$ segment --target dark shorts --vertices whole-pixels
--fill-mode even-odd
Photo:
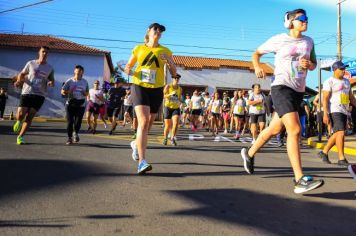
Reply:
[[[96,103],[94,103],[90,101],[88,104],[88,106],[87,111],[96,115],[98,115],[100,111],[101,105],[100,105]]]
[[[261,123],[265,123],[266,121],[266,114],[250,114],[250,123],[252,124]]]
[[[239,119],[245,119],[245,115],[234,114],[234,117],[237,117]]]
[[[20,96],[20,100],[19,107],[33,108],[37,111],[39,111],[44,102],[45,98],[45,97],[37,95],[32,95],[28,94],[30,95],[22,95]]]
[[[219,119],[220,119],[221,115],[220,113],[211,113],[212,117]]]
[[[272,99],[275,109],[275,110],[281,119],[285,114],[293,112],[297,112],[303,99],[304,93],[294,91],[294,90],[286,86],[282,85],[277,85],[279,86],[273,86],[271,89]]]
[[[180,113],[180,109],[179,108],[175,109],[167,108],[169,107],[164,107],[164,119],[171,119],[173,116],[178,115],[179,117]]]
[[[125,104],[124,108],[124,112],[127,112],[131,115],[132,114],[133,106],[126,106]]]
[[[347,119],[347,115],[344,115],[346,114],[335,112],[337,113],[331,113],[330,115],[332,127],[334,133],[340,131],[345,131],[346,129]]]
[[[192,110],[191,114],[195,116],[200,116],[202,113],[202,109],[192,109]]]
[[[134,107],[140,105],[149,106],[150,108],[150,113],[158,113],[158,111],[162,103],[163,99],[163,88],[146,88],[139,86],[135,84],[131,84],[131,93]]]
[[[110,117],[118,117],[118,113],[119,114],[121,109],[121,105],[118,107],[107,107],[107,116]]]

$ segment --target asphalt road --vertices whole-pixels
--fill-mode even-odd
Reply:
[[[272,144],[265,147],[256,157],[255,175],[247,175],[243,169],[243,164],[239,154],[240,148],[249,144],[231,140],[232,135],[214,138],[205,132],[191,135],[188,130],[182,130],[179,136],[177,147],[161,145],[162,139],[162,128],[156,125],[151,132],[147,161],[153,165],[153,171],[144,176],[136,175],[137,164],[131,159],[130,138],[132,134],[126,129],[121,129],[112,137],[101,127],[98,135],[82,134],[80,144],[66,146],[65,123],[35,123],[25,139],[28,144],[20,146],[15,144],[16,136],[11,133],[11,123],[3,120],[0,124],[0,235],[356,235],[356,183],[349,175],[345,168],[340,168],[336,165],[324,165],[316,156],[317,150],[304,146],[302,151],[305,174],[312,174],[324,179],[326,183],[323,187],[305,195],[297,195],[293,193],[293,177],[285,149],[276,147]],[[331,160],[336,163],[336,153],[330,153]],[[356,158],[349,156],[349,161],[356,162]]]

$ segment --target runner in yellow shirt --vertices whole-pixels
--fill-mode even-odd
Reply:
[[[162,34],[165,30],[164,26],[157,23],[153,23],[148,28],[144,40],[144,44],[137,45],[133,50],[132,54],[125,68],[125,73],[133,77],[131,89],[133,104],[137,116],[138,124],[137,135],[136,140],[131,142],[131,146],[133,150],[132,157],[135,161],[139,161],[138,168],[138,174],[143,174],[147,171],[152,170],[152,166],[145,161],[145,154],[147,146],[148,132],[154,121],[157,113],[162,103],[163,99],[164,75],[164,67],[166,64],[173,78],[177,76],[176,71],[176,67],[173,61],[172,52],[167,48],[159,44],[159,40]],[[137,66],[134,72],[131,71],[137,62]]]
[[[177,77],[173,79],[171,84],[165,86],[164,91],[164,97],[165,101],[164,106],[164,120],[165,124],[164,129],[164,139],[163,144],[167,146],[168,135],[171,130],[171,144],[175,146],[177,145],[176,140],[176,135],[178,127],[180,114],[180,105],[182,97],[182,89],[178,84],[180,77],[181,76],[177,76]]]

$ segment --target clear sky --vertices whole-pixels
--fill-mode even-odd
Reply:
[[[157,22],[165,25],[167,29],[160,42],[167,46],[177,55],[185,55],[250,60],[252,51],[274,34],[286,32],[283,26],[283,18],[286,11],[298,8],[304,8],[307,12],[309,19],[309,29],[306,34],[314,39],[316,46],[316,53],[319,58],[326,58],[335,57],[336,51],[337,0],[252,0],[248,1],[232,0],[175,0],[167,1],[157,0],[153,1],[133,0],[122,1],[118,0],[55,0],[44,4],[0,14],[0,32],[47,34],[55,35],[79,43],[111,51],[114,63],[128,59],[132,49],[138,42],[142,42],[147,27],[150,23]],[[343,56],[345,60],[356,58],[356,0],[346,0],[342,5]],[[41,1],[39,0],[0,0],[0,11]],[[313,88],[317,85],[317,72],[309,73],[307,85]],[[273,54],[264,56],[263,62],[273,62]],[[323,77],[330,76],[328,72],[323,72]]]

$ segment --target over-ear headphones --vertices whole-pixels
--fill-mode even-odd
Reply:
[[[288,29],[291,29],[292,24],[292,20],[290,19],[289,18],[289,13],[291,12],[286,12],[284,19],[284,27]]]

